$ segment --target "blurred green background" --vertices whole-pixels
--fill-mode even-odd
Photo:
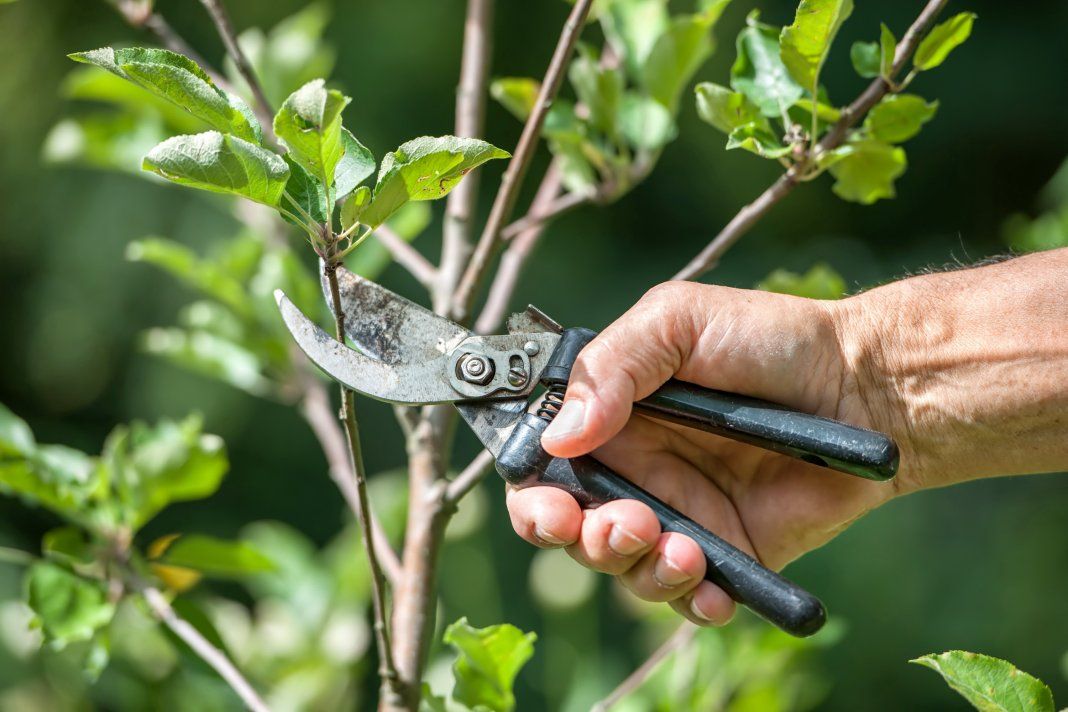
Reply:
[[[65,54],[109,44],[151,43],[100,1],[24,0],[0,8],[0,322],[0,400],[31,423],[41,441],[66,443],[93,453],[116,422],[199,412],[228,445],[233,468],[220,493],[205,502],[174,506],[150,525],[148,539],[180,528],[230,536],[254,520],[281,520],[323,545],[345,524],[343,509],[314,440],[294,413],[139,353],[138,336],[144,329],[171,323],[190,292],[146,265],[128,263],[122,256],[128,241],[159,234],[201,249],[234,232],[237,225],[224,204],[137,177],[42,162],[42,144],[51,127],[73,108],[58,90],[72,66]],[[981,482],[905,498],[875,512],[824,548],[790,567],[788,575],[822,596],[845,630],[839,642],[813,652],[828,692],[820,709],[948,709],[962,706],[935,676],[905,662],[927,652],[961,648],[1006,658],[1049,683],[1062,706],[1068,698],[1068,619],[1063,606],[1068,585],[1068,477],[1046,476]],[[840,201],[825,177],[801,188],[746,236],[708,280],[750,287],[777,266],[799,271],[825,261],[856,290],[949,261],[968,262],[1007,251],[1005,224],[1015,214],[1036,215],[1044,208],[1040,193],[1068,153],[1065,119],[1068,106],[1068,5],[1060,0],[1016,2],[952,2],[948,11],[975,10],[979,16],[972,38],[938,70],[921,75],[911,90],[941,102],[938,116],[907,146],[910,168],[897,184],[898,198],[867,207]],[[773,180],[779,168],[742,152],[724,153],[721,136],[698,119],[688,100],[674,141],[650,179],[609,209],[583,208],[553,225],[521,283],[514,306],[532,302],[564,323],[600,328],[683,264],[746,202]],[[536,656],[518,680],[519,709],[581,709],[621,679],[647,652],[649,641],[607,579],[591,581],[548,558],[535,564],[571,593],[561,601],[529,584],[534,551],[512,535],[497,482],[488,480],[468,534],[451,539],[442,566],[443,621],[466,615],[476,626],[505,621],[540,634]],[[345,122],[378,157],[413,135],[451,133],[463,14],[460,0],[367,0],[335,6],[325,39],[338,49],[333,83],[354,97]],[[541,75],[567,8],[562,2],[498,2],[493,75]],[[901,35],[921,2],[861,2],[840,35],[823,77],[836,103],[845,103],[866,85],[849,66],[848,46],[875,37],[881,20]],[[732,40],[749,8],[760,6],[768,23],[789,23],[793,3],[735,1],[715,30],[721,46],[696,79],[724,82],[734,55]],[[403,444],[390,409],[368,401],[361,405],[369,470],[383,473],[403,465]],[[187,39],[218,66],[223,50],[198,2],[161,0],[157,6]],[[0,502],[0,543],[32,550],[54,518],[6,499]],[[235,25],[270,27],[305,4],[297,0],[229,0]],[[489,106],[486,139],[505,148],[514,145],[520,125],[498,105]],[[384,284],[416,299],[421,291],[400,269],[389,268]],[[434,223],[416,245],[436,257],[442,204],[434,204]],[[4,663],[0,691],[17,686],[30,667]],[[16,597],[20,572],[0,567],[0,596]],[[482,170],[484,211],[502,166]],[[477,451],[466,433],[457,448],[458,466]],[[544,151],[530,174],[537,178],[547,161]]]

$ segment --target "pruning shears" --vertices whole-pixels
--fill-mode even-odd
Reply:
[[[507,335],[479,335],[339,266],[337,276],[346,335],[355,348],[337,340],[304,315],[280,290],[275,294],[285,324],[304,353],[329,376],[357,393],[396,405],[452,404],[496,460],[496,471],[514,487],[549,485],[568,491],[585,508],[618,499],[636,499],[648,505],[656,514],[663,530],[685,534],[698,543],[708,561],[706,578],[722,588],[733,598],[784,631],[800,637],[819,631],[826,619],[825,607],[817,598],[589,456],[567,459],[551,457],[541,446],[540,437],[561,406],[575,357],[597,334],[585,328],[564,328],[533,306],[510,317]],[[896,444],[885,435],[757,399],[672,380],[633,407],[638,413],[733,439],[854,476],[883,481],[894,477],[898,460]]]

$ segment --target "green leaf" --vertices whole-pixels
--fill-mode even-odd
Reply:
[[[326,89],[324,80],[316,79],[307,83],[288,97],[274,118],[274,131],[290,150],[295,161],[299,163],[311,174],[321,180],[329,187],[333,183],[336,167],[344,152],[341,135],[341,112],[351,100],[335,90]]]
[[[512,688],[516,675],[533,654],[536,637],[534,633],[524,633],[512,625],[501,624],[479,629],[469,625],[466,618],[461,618],[446,629],[442,640],[456,649],[458,657],[453,666],[455,680],[454,699],[471,708],[484,707],[495,712],[507,712],[515,708],[515,700]]]
[[[913,65],[920,70],[929,70],[942,64],[951,51],[968,39],[977,15],[971,12],[964,12],[958,14],[946,21],[935,26],[919,45],[913,57]]]
[[[880,49],[878,43],[857,41],[850,48],[850,58],[853,66],[858,75],[864,78],[873,78],[880,75]]]
[[[604,9],[599,18],[606,38],[617,55],[623,59],[623,63],[631,77],[637,81],[641,80],[642,70],[655,43],[668,27],[669,19],[667,8],[667,0],[612,0]]]
[[[335,183],[334,188],[339,199],[344,198],[367,178],[373,174],[376,166],[373,154],[364,146],[346,129],[342,126],[341,133],[341,140],[344,152],[336,166],[334,179]]]
[[[182,536],[168,546],[164,553],[154,561],[162,564],[192,569],[217,578],[239,578],[245,576],[274,570],[273,562],[250,543],[242,541],[230,541],[204,535],[191,534]]]
[[[129,80],[107,71],[100,71],[94,66],[75,67],[63,80],[60,91],[65,98],[104,103],[140,116],[161,119],[168,135],[194,133],[207,128],[204,121],[192,115],[183,108]]]
[[[47,531],[42,540],[42,552],[50,559],[67,566],[91,564],[94,560],[93,549],[80,527],[67,526]]]
[[[522,77],[503,77],[494,80],[490,86],[490,95],[508,111],[521,121],[525,121],[533,110],[540,87],[540,83],[532,78]]]
[[[109,46],[100,49],[68,55],[74,61],[96,65],[145,89],[179,106],[221,132],[230,133],[250,142],[259,143],[262,139],[262,131],[248,106],[240,99],[218,88],[197,64],[183,55],[161,49],[147,49],[135,47],[115,50]]]
[[[115,611],[114,605],[108,602],[103,582],[86,580],[54,564],[42,562],[33,565],[27,572],[26,587],[27,602],[36,616],[36,621],[46,636],[58,649],[72,642],[88,640],[111,621]]]
[[[61,445],[34,446],[32,451],[0,460],[0,492],[25,498],[32,503],[39,504],[73,521],[88,521],[90,505],[99,492],[102,482],[96,461],[83,453]]]
[[[934,116],[938,107],[938,101],[928,103],[920,96],[904,94],[891,94],[883,98],[869,113],[864,124],[864,128],[872,138],[890,143],[901,143],[915,136],[924,124]]]
[[[316,223],[325,223],[329,217],[326,211],[327,205],[333,205],[333,201],[328,200],[325,187],[322,181],[311,174],[292,158],[290,153],[284,156],[290,170],[289,177],[285,187],[285,195],[280,204],[301,221],[297,222],[284,213],[282,217],[289,222],[299,225],[305,223],[304,214],[308,215]],[[293,203],[300,207],[299,211],[293,207]]]
[[[35,440],[31,430],[28,425],[0,402],[0,457],[14,456],[29,456],[36,448]]]
[[[923,665],[939,673],[950,686],[981,712],[1051,712],[1055,709],[1051,690],[1040,680],[1018,669],[1009,662],[989,656],[963,651],[951,651],[941,654],[929,654],[910,661],[915,664]]]
[[[102,111],[80,116],[64,118],[51,129],[42,146],[42,156],[45,161],[53,163],[70,163],[111,170],[129,171],[139,176],[149,178],[141,169],[141,158],[156,145],[170,136],[159,117],[150,112]],[[93,71],[104,76],[112,76]]]
[[[627,92],[620,103],[617,122],[622,135],[632,147],[639,150],[656,151],[672,141],[677,135],[677,129],[671,113],[660,103],[646,96],[633,92]]]
[[[178,242],[158,237],[149,237],[129,243],[126,252],[126,259],[133,261],[146,262],[166,271],[184,283],[200,291],[243,315],[251,313],[252,308],[248,294],[243,285],[232,276],[232,270],[209,259],[201,259],[193,250]]]
[[[783,144],[779,138],[764,124],[754,122],[735,128],[729,135],[726,150],[741,149],[751,152],[764,158],[775,159],[788,155],[792,149],[788,146]]]
[[[378,177],[371,202],[360,217],[360,222],[376,228],[406,202],[438,199],[448,194],[470,170],[490,160],[510,157],[509,153],[478,139],[445,136],[441,137],[420,137],[407,142],[385,156],[380,164]]]
[[[818,119],[823,123],[833,123],[838,121],[841,117],[841,111],[834,107],[821,102],[814,102],[807,98],[797,99],[797,101],[790,111],[797,110],[802,112],[810,119],[814,110]],[[807,121],[802,125],[808,125]]]
[[[212,131],[194,135],[176,136],[158,145],[144,157],[143,168],[179,184],[215,192],[237,195],[271,206],[277,205],[289,176],[289,167],[281,156],[236,137]]]
[[[737,39],[737,58],[731,69],[731,87],[744,94],[768,117],[781,117],[805,91],[792,77],[780,58],[778,29],[758,21],[759,13],[753,10],[747,19],[747,27],[740,32]]]
[[[881,23],[880,36],[880,51],[879,74],[888,80],[892,79],[893,67],[897,44],[897,40],[885,23]]]
[[[272,393],[272,384],[263,374],[264,364],[260,356],[243,345],[225,337],[199,329],[153,328],[144,333],[141,344],[146,352],[165,359],[179,366],[208,377],[214,378],[255,396],[264,396]]]
[[[815,93],[820,73],[836,34],[853,9],[853,0],[801,0],[796,12],[794,22],[783,29],[780,36],[781,58],[791,75],[799,84]]]
[[[607,135],[613,137],[616,133],[616,118],[625,83],[622,72],[618,69],[602,67],[596,54],[587,45],[579,45],[578,54],[571,64],[569,70],[569,78],[579,101],[585,105],[589,112],[589,124]]]
[[[754,123],[770,129],[757,106],[751,102],[745,94],[734,92],[723,86],[708,82],[698,84],[695,90],[698,114],[705,121],[726,134],[741,126]]]
[[[366,186],[360,186],[358,189],[352,192],[342,205],[340,215],[341,222],[343,229],[347,229],[361,220],[363,213],[371,202],[371,190]]]
[[[895,196],[893,181],[905,172],[907,165],[906,156],[903,149],[872,139],[863,139],[846,144],[832,152],[829,170],[837,180],[832,189],[842,199],[869,205],[882,198],[891,198]]]
[[[802,275],[782,269],[776,269],[755,286],[758,289],[766,291],[822,300],[840,299],[846,295],[847,287],[845,280],[833,269],[822,262],[813,266]]]
[[[222,440],[216,436],[201,433],[201,420],[194,415],[179,422],[164,419],[153,427],[137,422],[115,429],[106,442],[102,458],[118,491],[127,524],[136,530],[170,503],[204,498],[215,492],[228,468],[228,461]]]
[[[658,38],[650,51],[642,72],[642,84],[648,93],[672,112],[676,110],[681,93],[697,70],[714,49],[711,31],[730,0],[719,0],[698,14],[677,16],[671,19],[669,26]]]

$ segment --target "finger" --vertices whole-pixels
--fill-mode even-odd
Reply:
[[[546,450],[557,457],[573,457],[590,452],[618,433],[628,420],[633,402],[647,396],[671,377],[685,360],[695,336],[694,300],[686,295],[700,286],[686,283],[667,283],[651,290],[633,307],[584,348],[573,365],[563,408],[543,434],[542,443]]]
[[[620,577],[621,582],[636,595],[644,600],[658,602],[675,600],[693,590],[704,577],[706,562],[703,554],[697,544],[687,537],[677,533],[670,532],[661,535],[655,548],[644,556],[641,560]]]
[[[734,616],[736,609],[736,604],[723,589],[708,581],[701,581],[692,593],[669,602],[670,606],[678,613],[697,625],[708,626],[722,626],[729,622]]]
[[[556,548],[572,544],[579,538],[583,517],[581,509],[573,497],[564,491],[551,487],[532,487],[521,489],[509,489],[506,496],[507,507],[513,527],[517,534],[530,543],[542,548]]]
[[[660,525],[655,515],[647,505],[633,500],[616,500],[586,512],[579,540],[568,548],[568,553],[582,564],[601,572],[618,575],[627,571],[646,553],[657,544],[660,534]]]

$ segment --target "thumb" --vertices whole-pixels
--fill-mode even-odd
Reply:
[[[563,407],[542,435],[543,448],[556,457],[575,457],[592,451],[619,433],[629,418],[633,403],[649,395],[676,373],[687,358],[700,328],[695,310],[696,300],[686,296],[699,285],[682,282],[669,282],[653,288],[632,308],[602,332],[581,351],[573,366]]]

